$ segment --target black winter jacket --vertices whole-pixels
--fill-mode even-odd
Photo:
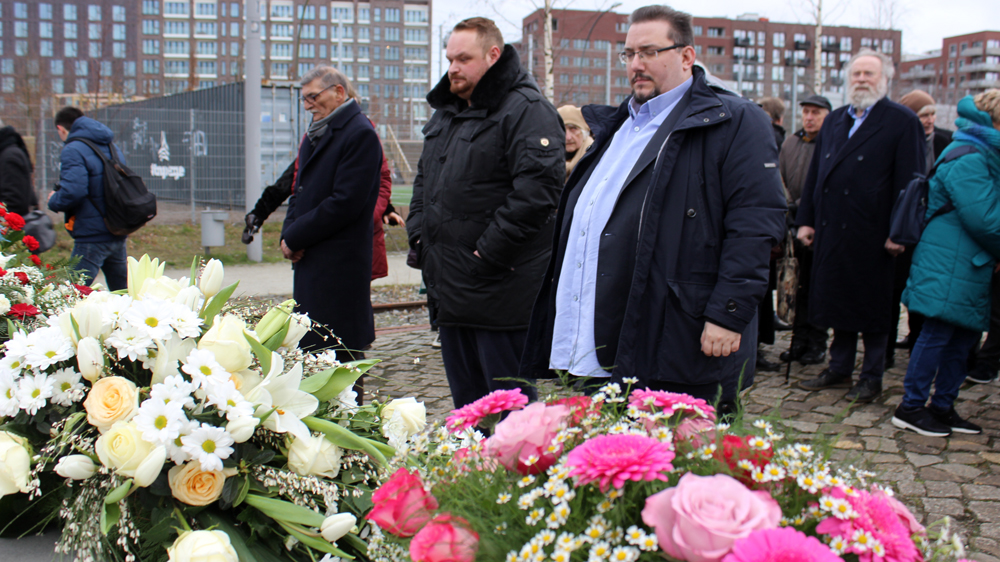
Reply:
[[[696,66],[692,86],[648,143],[628,177],[601,238],[596,285],[595,336],[599,363],[612,370],[612,381],[635,376],[641,388],[652,381],[691,385],[722,383],[729,399],[745,367],[745,384],[751,382],[756,348],[757,308],[768,287],[770,249],[784,236],[786,207],[777,166],[777,144],[768,117],[755,104],[707,84],[702,69]],[[595,166],[628,116],[627,99],[620,107],[586,106],[583,116],[601,133],[571,176],[561,199],[557,217],[553,256],[533,311],[520,377],[550,377],[548,369],[554,327],[556,292],[575,205]],[[705,357],[699,341],[707,320],[743,335],[739,352],[726,357]]]
[[[529,74],[521,67],[516,51],[509,45],[476,86],[470,104],[450,92],[450,80],[446,75],[426,97],[436,112],[424,128],[425,142],[418,166],[407,224],[410,247],[417,250],[431,306],[436,310],[439,325],[505,330],[526,329],[531,308],[550,256],[553,217],[565,175],[564,147],[565,133],[555,108],[546,100]]]
[[[8,126],[0,129],[0,200],[5,204],[8,211],[24,215],[39,204],[31,182],[33,169],[27,149],[22,138],[13,128]]]

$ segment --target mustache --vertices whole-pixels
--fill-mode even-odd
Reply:
[[[633,84],[634,85],[637,81],[641,79],[649,81],[653,81],[653,78],[651,76],[639,73],[637,73],[631,80],[631,84]]]

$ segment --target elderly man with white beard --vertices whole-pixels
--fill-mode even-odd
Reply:
[[[801,388],[811,391],[836,387],[851,387],[846,396],[849,401],[872,402],[881,395],[888,336],[891,325],[899,319],[892,317],[894,257],[905,249],[889,240],[890,217],[894,200],[916,173],[925,171],[924,139],[922,125],[914,112],[886,98],[894,71],[891,58],[864,48],[851,59],[847,68],[849,105],[837,109],[827,117],[817,140],[797,215],[798,240],[814,247],[809,323],[834,329],[829,364],[816,378],[798,383]],[[851,386],[859,332],[864,342],[864,358],[858,383]]]

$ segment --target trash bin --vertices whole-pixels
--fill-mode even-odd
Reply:
[[[225,245],[225,223],[228,218],[228,211],[206,210],[201,212],[201,226],[202,244],[208,255],[210,247],[220,247]]]

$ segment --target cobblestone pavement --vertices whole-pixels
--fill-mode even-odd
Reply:
[[[844,398],[847,389],[807,392],[794,387],[795,382],[818,374],[824,367],[793,364],[790,385],[785,382],[784,372],[758,374],[754,385],[745,398],[746,411],[752,416],[777,411],[804,439],[819,433],[836,437],[836,454],[859,465],[869,463],[925,524],[950,516],[957,521],[970,546],[971,558],[984,562],[1000,562],[1000,385],[964,386],[955,407],[959,413],[984,427],[984,435],[931,438],[896,429],[889,421],[903,394],[902,385],[908,358],[906,351],[897,351],[896,366],[885,374],[883,397],[874,403],[852,407]],[[413,396],[424,401],[432,418],[439,419],[453,407],[439,349],[432,348],[433,332],[422,330],[379,334],[369,356],[383,359],[365,382],[366,391],[394,397]],[[777,346],[766,346],[770,360],[777,360],[777,354],[788,347],[789,332],[784,332]]]

